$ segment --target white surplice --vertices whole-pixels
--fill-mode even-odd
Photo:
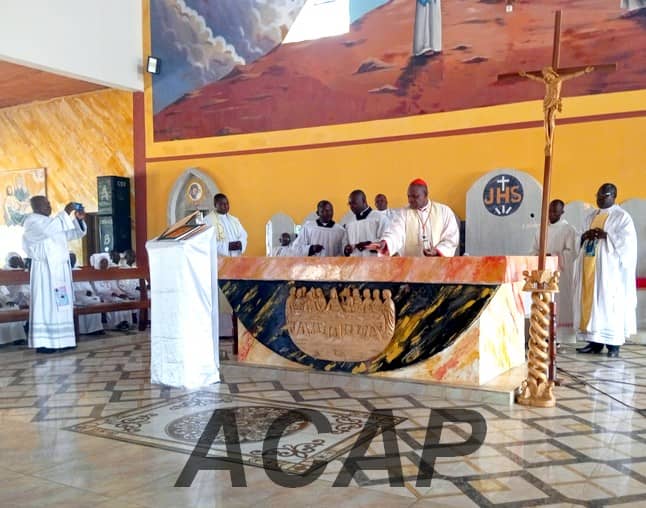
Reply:
[[[310,247],[314,245],[319,245],[323,246],[323,250],[316,255],[321,257],[332,256],[343,256],[343,242],[345,231],[343,227],[333,222],[331,226],[327,225],[323,225],[318,221],[307,221],[302,227],[299,235],[294,242],[291,249],[294,256],[308,256]]]
[[[398,209],[388,208],[384,210],[380,210],[374,209],[373,212],[379,214],[380,214],[384,217],[385,217],[388,223],[392,221],[395,216],[398,213]]]
[[[440,255],[447,257],[454,256],[459,243],[459,228],[453,211],[447,206],[437,202],[429,201],[426,206],[418,210],[412,209],[408,207],[400,209],[386,229],[382,239],[386,241],[390,255],[411,256],[423,256],[423,249],[436,248]]]
[[[637,237],[633,221],[629,214],[617,204],[607,209],[597,210],[588,215],[584,222],[584,231],[590,229],[590,225],[597,214],[608,212],[604,228],[608,239],[588,240],[580,247],[574,269],[574,324],[577,329],[577,339],[612,345],[622,345],[629,336],[636,333],[636,283]],[[590,319],[584,329],[580,329],[581,314],[582,280],[583,258],[593,252],[595,260],[594,286]]]
[[[417,0],[415,17],[414,32],[413,54],[416,56],[421,55],[429,51],[433,51],[438,52],[442,51],[442,16],[440,0]]]
[[[547,236],[547,253],[551,256],[558,256],[558,269],[561,273],[559,281],[559,292],[555,296],[558,325],[573,325],[572,297],[573,268],[577,253],[576,245],[579,237],[574,227],[568,223],[565,219],[561,218],[558,222],[548,225]],[[531,254],[535,256],[539,254],[540,231],[536,232]]]
[[[344,225],[345,231],[343,246],[350,245],[354,246],[358,243],[367,241],[375,243],[378,243],[389,224],[389,222],[385,215],[374,211],[369,208],[360,213],[358,217],[353,214],[352,218]],[[377,252],[371,252],[365,249],[361,251],[354,249],[350,256],[361,257],[377,256]]]
[[[248,236],[246,231],[239,220],[230,214],[220,214],[212,210],[205,218],[205,223],[214,227],[215,235],[217,243],[217,256],[234,257],[241,256],[246,249]],[[233,335],[233,310],[224,293],[220,289],[218,298],[219,312],[219,335],[223,337],[228,337]],[[241,250],[230,251],[229,247],[229,242],[241,241]]]
[[[86,229],[84,222],[72,218],[64,211],[52,217],[32,213],[24,221],[23,248],[31,260],[30,279],[31,300],[29,326],[29,346],[35,348],[42,347],[56,349],[75,346],[75,339],[73,315],[73,294],[71,268],[69,258],[68,241],[81,238],[85,235]]]

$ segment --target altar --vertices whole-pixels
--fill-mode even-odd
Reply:
[[[498,256],[494,257],[413,258],[409,257],[377,258],[244,258],[219,258],[219,284],[238,317],[239,362],[267,366],[348,373],[366,376],[425,381],[458,385],[480,386],[508,371],[525,363],[524,311],[520,294],[524,284],[523,271],[537,268],[537,258],[521,256]]]

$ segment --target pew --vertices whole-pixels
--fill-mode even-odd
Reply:
[[[147,268],[110,268],[106,270],[98,270],[91,268],[84,268],[77,270],[72,270],[73,282],[89,281],[118,280],[139,279],[140,295],[139,300],[125,300],[121,302],[104,303],[88,306],[74,306],[74,316],[75,328],[78,337],[78,316],[84,314],[91,314],[118,311],[125,311],[129,310],[138,311],[138,330],[145,331],[148,320],[148,310],[150,306],[147,289],[147,283],[149,276]],[[8,286],[22,284],[29,284],[29,272],[20,270],[0,270],[0,285]],[[17,309],[0,311],[0,323],[16,321],[26,321],[29,317],[29,309]]]

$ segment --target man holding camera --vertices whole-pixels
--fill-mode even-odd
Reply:
[[[30,347],[36,348],[39,353],[51,353],[76,346],[73,316],[73,298],[72,275],[69,257],[68,241],[81,238],[86,234],[85,215],[82,205],[75,203],[69,203],[62,212],[50,218],[52,210],[49,200],[44,196],[33,196],[30,201],[33,213],[27,216],[24,223],[23,246],[27,256],[31,258],[30,281],[31,300],[28,343]]]

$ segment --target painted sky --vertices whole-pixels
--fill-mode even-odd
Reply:
[[[227,76],[236,66],[250,63],[265,55],[280,44],[307,0],[220,0],[216,2],[206,2],[202,0],[157,0],[151,3],[152,53],[162,61],[162,73],[153,77],[153,100],[155,114],[191,91]],[[350,0],[350,22],[354,21],[379,6],[385,4],[389,0]]]

